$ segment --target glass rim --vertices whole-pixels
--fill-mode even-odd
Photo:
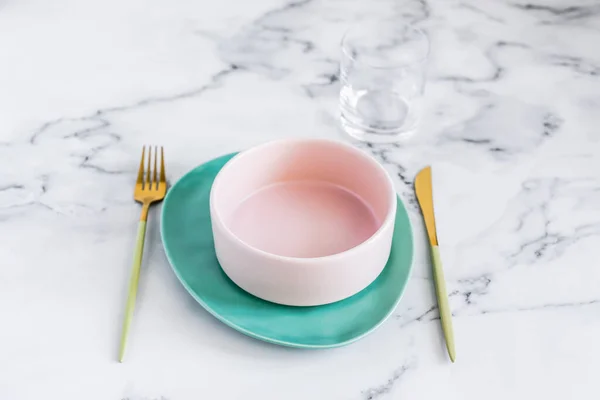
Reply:
[[[362,64],[374,69],[389,70],[405,68],[405,67],[417,64],[422,63],[428,59],[430,52],[430,43],[429,38],[423,29],[419,28],[412,24],[402,23],[396,23],[399,25],[403,25],[411,31],[416,33],[424,39],[425,47],[424,55],[414,61],[399,63],[395,63],[392,65],[380,65],[358,60],[347,52],[346,46],[349,33],[358,27],[367,25],[384,23],[389,24],[394,22],[392,21],[384,21],[369,21],[365,23],[356,23],[349,27],[344,33],[341,40],[340,45],[342,53],[352,61],[356,63]]]

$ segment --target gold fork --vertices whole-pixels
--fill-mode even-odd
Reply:
[[[128,333],[133,314],[137,292],[140,270],[143,252],[148,212],[151,204],[161,201],[165,196],[167,187],[165,174],[164,157],[164,150],[161,146],[161,155],[160,176],[157,180],[157,173],[158,147],[155,146],[153,175],[151,170],[152,152],[152,147],[148,146],[148,153],[147,170],[144,169],[145,152],[146,148],[144,145],[143,149],[138,175],[134,191],[134,199],[138,202],[142,204],[142,210],[138,230],[133,263],[129,286],[129,290],[122,330],[121,340],[119,352],[119,362],[123,361]]]

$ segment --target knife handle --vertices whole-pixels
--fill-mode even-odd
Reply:
[[[434,281],[435,285],[440,317],[443,331],[449,356],[452,362],[454,362],[456,356],[452,323],[452,317],[445,285],[445,280],[438,246],[431,246]]]

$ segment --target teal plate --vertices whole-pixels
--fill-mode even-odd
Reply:
[[[166,255],[175,273],[185,288],[208,312],[227,325],[247,335],[265,341],[286,346],[306,348],[326,348],[342,346],[360,339],[380,326],[391,314],[400,300],[411,271],[413,252],[413,241],[412,232],[406,209],[399,199],[391,256],[380,276],[369,286],[354,296],[338,302],[322,306],[306,307],[283,306],[262,300],[242,290],[227,277],[219,265],[214,251],[209,208],[209,194],[214,178],[222,167],[235,154],[230,154],[210,161],[194,169],[181,178],[169,191],[164,201],[161,219],[161,233]]]

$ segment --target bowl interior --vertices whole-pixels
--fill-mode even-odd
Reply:
[[[230,161],[220,172],[213,186],[213,200],[216,213],[231,233],[250,246],[268,253],[289,257],[306,258],[322,257],[346,251],[360,244],[375,234],[392,209],[393,189],[385,171],[376,162],[357,149],[333,142],[315,140],[294,142],[273,142],[242,153]]]

